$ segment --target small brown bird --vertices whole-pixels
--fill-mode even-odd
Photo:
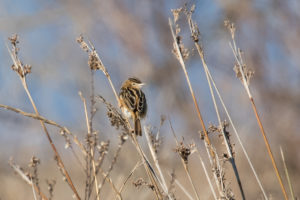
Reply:
[[[144,118],[147,112],[147,104],[145,95],[141,89],[141,88],[144,84],[137,78],[130,78],[124,82],[121,87],[119,95],[122,112],[129,118],[132,118],[134,123],[134,130],[135,134],[141,136],[142,134],[140,119]]]

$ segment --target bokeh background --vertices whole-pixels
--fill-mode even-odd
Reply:
[[[76,38],[81,34],[92,41],[109,72],[115,85],[119,88],[122,82],[130,76],[138,77],[147,84],[145,91],[149,106],[149,113],[144,123],[159,127],[161,115],[169,116],[179,137],[184,137],[186,143],[195,142],[205,156],[203,144],[198,137],[200,127],[191,97],[180,65],[172,54],[172,40],[167,18],[172,17],[171,10],[183,6],[185,2],[178,0],[174,1],[96,0],[51,0],[47,1],[35,0],[20,1],[14,0],[0,0],[0,103],[19,108],[28,112],[34,112],[19,79],[11,69],[12,62],[6,47],[7,38],[16,32],[20,37],[20,56],[24,63],[33,65],[32,73],[28,77],[28,84],[41,115],[67,126],[83,140],[86,129],[83,107],[78,91],[88,98],[90,94],[90,73],[87,63],[88,58],[76,42]],[[233,118],[241,137],[268,194],[275,199],[283,198],[269,159],[252,110],[245,91],[233,71],[234,57],[229,46],[230,35],[224,26],[224,20],[228,19],[235,23],[237,29],[236,36],[238,45],[244,51],[245,63],[256,72],[250,86],[252,90],[277,162],[283,175],[282,162],[280,158],[279,145],[283,148],[296,195],[300,195],[300,156],[299,152],[300,136],[299,132],[300,116],[300,13],[300,4],[298,0],[274,1],[201,0],[187,3],[196,3],[196,9],[193,16],[199,27],[207,62]],[[41,159],[39,174],[42,188],[46,188],[45,179],[57,179],[54,199],[71,199],[72,193],[67,184],[63,182],[54,160],[52,151],[38,121],[26,118],[14,113],[0,109],[0,199],[32,199],[31,188],[13,172],[8,163],[11,156],[19,164],[26,167],[33,154]],[[191,50],[191,56],[187,63],[188,70],[205,122],[216,124],[217,120],[199,57]],[[176,170],[178,179],[189,187],[177,154],[174,152],[175,144],[168,122],[161,127],[161,134],[163,141],[159,154],[166,173]],[[262,199],[258,186],[234,136],[237,164],[244,187],[247,199]],[[84,192],[84,174],[70,152],[64,149],[64,139],[59,134],[59,130],[50,127],[51,134],[80,192]],[[110,139],[112,144],[105,166],[110,164],[118,139],[118,132],[110,126],[104,105],[99,103],[94,125],[99,132],[100,141]],[[124,147],[132,156],[122,152],[111,177],[120,185],[139,158],[130,141]],[[212,198],[199,163],[196,158],[191,160],[193,167],[190,172],[195,176],[200,195],[205,199]],[[100,71],[95,74],[95,90],[113,104],[117,105],[106,78]],[[135,189],[130,182],[125,190],[124,199],[132,199],[133,191],[136,199],[153,199],[152,193],[146,189]],[[183,17],[180,22],[186,48],[193,49],[193,44],[189,37],[187,24]],[[238,199],[239,194],[229,166],[228,179]],[[107,199],[113,198],[113,192],[107,187]],[[144,138],[140,138],[142,146],[147,149]],[[212,136],[212,140],[217,144],[219,140],[217,136]],[[179,198],[186,199],[179,191]],[[141,167],[140,174],[144,173]]]

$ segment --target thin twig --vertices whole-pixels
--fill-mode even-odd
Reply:
[[[55,126],[68,134],[71,135],[74,141],[79,147],[84,155],[86,155],[86,151],[82,144],[78,139],[68,128],[58,124],[57,122],[47,119],[44,117],[40,115],[38,115],[34,113],[29,113],[17,108],[12,107],[7,105],[0,104],[0,107],[14,112],[22,115],[26,117],[27,117],[42,121],[47,124]],[[78,156],[77,157],[78,159]]]
[[[10,159],[9,164],[17,174],[19,174],[22,179],[34,189],[36,193],[38,193],[43,200],[48,200],[48,199],[45,194],[43,194],[41,190],[35,185],[31,179],[29,179],[29,177],[25,175],[23,171],[20,166],[19,166],[15,164],[14,164],[12,160],[11,161]]]
[[[181,156],[181,161],[187,176],[189,181],[192,186],[194,192],[197,199],[200,200],[199,196],[194,183],[190,175],[190,174],[187,163]],[[179,142],[177,138],[176,134],[171,123],[170,119],[168,119],[173,135],[176,143],[176,146],[179,146]]]
[[[285,172],[286,177],[288,182],[289,188],[291,195],[292,200],[295,200],[295,197],[293,188],[290,178],[286,164],[286,163],[283,151],[281,146],[280,145],[280,150],[282,159]]]
[[[162,199],[163,198],[158,186],[155,180],[156,174],[155,176],[155,172],[151,169],[151,166],[147,159],[138,142],[135,134],[131,133],[131,137],[134,144],[137,150],[144,162],[144,166],[148,176],[153,185],[155,189],[156,198],[158,199]],[[100,58],[96,50],[93,46],[91,42],[89,42],[92,47],[92,48],[87,45],[83,40],[83,37],[81,36],[76,40],[82,45],[87,46],[87,52],[91,53],[89,54],[95,56],[96,56],[97,59],[99,63],[99,68],[104,74],[108,80],[112,90],[116,98],[118,105],[120,105],[120,101],[114,86],[111,80],[111,78],[106,68]],[[126,116],[126,121],[129,128],[132,130],[131,126],[127,117]]]
[[[94,156],[94,152],[93,148],[90,148],[91,154],[91,158],[93,170],[93,174],[95,182],[94,181],[95,185],[96,195],[97,200],[101,200],[100,199],[98,191],[98,183],[96,174],[96,170]],[[83,100],[84,110],[86,121],[88,132],[89,136],[91,134],[92,128],[91,129],[92,122],[90,121],[89,120],[87,111],[86,100],[82,95],[81,92],[79,94],[81,98],[82,102]],[[88,170],[87,168],[86,170]]]
[[[186,80],[188,84],[190,92],[192,96],[193,100],[196,110],[198,117],[204,133],[205,139],[208,145],[210,146],[211,143],[209,138],[208,135],[200,110],[196,99],[194,93],[189,77],[187,72],[182,54],[179,47],[178,41],[176,38],[176,36],[173,29],[173,24],[170,18],[169,19],[169,24],[171,31],[172,37],[173,37],[176,54],[180,64],[184,72]],[[213,150],[210,147],[210,153],[213,158],[215,157]]]
[[[167,185],[163,174],[159,164],[158,159],[152,144],[150,140],[151,140],[150,137],[150,129],[149,131],[150,127],[148,126],[147,128],[145,125],[144,130],[146,137],[148,145],[149,148],[154,162],[157,169],[159,173],[162,184],[160,184],[164,187],[162,187],[166,195],[167,194],[169,198],[169,199],[173,199],[172,198],[169,193]]]
[[[105,180],[109,182],[113,190],[116,194],[116,197],[120,198],[118,199],[121,200],[123,199],[120,192],[118,191],[115,185],[112,181],[108,174],[109,173],[104,173],[101,168],[99,170],[101,173],[104,179],[105,182]]]
[[[138,168],[142,165],[144,164],[140,162],[137,162],[136,164],[127,177],[120,188],[118,192],[118,194],[121,194],[126,184],[129,179],[133,174],[137,168]]]
[[[62,160],[56,148],[43,121],[40,120],[41,125],[44,131],[51,146],[56,158],[57,158],[58,163],[62,170],[65,176],[68,183],[75,195],[78,200],[80,200],[81,199],[73,183],[69,174],[66,169]],[[27,86],[26,77],[23,72],[22,74],[18,74],[24,88],[29,99],[36,114],[37,115],[39,115],[39,113],[35,104],[32,98]],[[15,67],[20,67],[18,68],[24,69],[20,61],[15,54],[12,53],[8,47],[8,50],[12,58]]]
[[[196,150],[198,154],[198,156],[200,160],[202,167],[206,176],[206,178],[208,182],[213,195],[214,199],[217,200],[217,196],[212,184],[211,180],[209,176],[206,168],[201,156],[199,151],[198,150],[197,148]]]
[[[233,122],[231,117],[225,104],[218,88],[217,87],[215,82],[208,68],[207,67],[207,72],[217,94],[222,106],[229,121],[232,127],[236,137],[238,141],[241,146],[242,150],[253,173],[260,188],[263,194],[265,199],[268,200],[268,198],[260,180],[256,172],[249,156],[238,133],[234,123]]]
[[[248,82],[247,82],[243,67],[244,65],[245,67],[243,60],[242,61],[241,51],[237,49],[237,46],[235,41],[234,34],[232,34],[232,40],[233,46],[230,42],[230,46],[233,52],[235,58],[238,64],[242,79],[242,83],[247,93],[257,120],[260,130],[262,135],[270,158],[274,169],[283,194],[285,199],[285,200],[289,200],[284,186],[276,163],[273,154],[269,143],[264,129],[260,118],[255,104],[254,99],[252,96]]]
[[[218,120],[219,125],[224,141],[229,159],[239,186],[240,191],[242,196],[242,199],[245,199],[245,195],[244,192],[240,178],[237,167],[236,166],[235,160],[233,156],[233,153],[226,135],[225,135],[220,116],[219,111],[214,94],[211,83],[211,81],[208,74],[208,68],[206,63],[204,57],[203,49],[201,47],[199,43],[199,31],[197,27],[197,24],[193,21],[191,16],[192,12],[188,12],[190,13],[187,13],[187,19],[192,37],[194,41],[194,45],[195,45],[202,62],[202,63],[206,76],[213,102]]]
[[[190,200],[194,200],[194,199],[184,187],[175,177],[175,182],[184,193]],[[170,178],[171,177],[173,176],[169,174]]]

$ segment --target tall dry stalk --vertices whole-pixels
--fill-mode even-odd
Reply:
[[[235,175],[240,191],[243,200],[244,199],[245,199],[244,189],[243,189],[242,185],[236,164],[233,154],[230,142],[224,131],[221,120],[218,107],[215,98],[210,79],[208,73],[208,68],[204,58],[204,54],[203,49],[200,43],[200,32],[196,23],[192,20],[192,15],[194,11],[194,7],[192,7],[191,10],[187,10],[187,8],[184,10],[187,20],[192,38],[195,46],[202,62],[202,63],[209,86],[210,91],[214,105],[219,124],[219,129],[220,129],[223,136],[225,147],[226,145],[227,154]]]
[[[18,75],[21,81],[23,87],[27,95],[36,114],[38,116],[40,115],[37,108],[35,103],[28,88],[26,80],[26,75],[30,73],[31,73],[31,66],[29,65],[23,65],[21,61],[19,60],[18,55],[18,50],[17,44],[19,43],[17,35],[13,35],[10,39],[12,46],[12,51],[7,47],[11,57],[14,64],[12,68]],[[60,155],[57,150],[49,133],[45,125],[44,121],[40,120],[41,125],[54,153],[57,160],[59,166],[62,171],[64,176],[65,176],[68,183],[74,193],[77,200],[81,199],[74,185],[68,172],[65,167]]]
[[[237,65],[235,68],[237,75],[240,79],[242,83],[250,101],[258,124],[262,135],[270,158],[277,178],[281,188],[285,200],[288,200],[287,194],[284,186],[276,163],[266,134],[256,107],[255,102],[250,90],[249,83],[250,85],[250,80],[254,73],[247,69],[246,65],[243,60],[241,53],[241,51],[237,46],[235,40],[235,28],[234,24],[227,21],[225,24],[229,30],[231,34],[232,41],[230,44],[230,46],[234,55]]]
[[[89,59],[91,63],[92,68],[96,70],[101,70],[108,80],[112,90],[115,96],[119,106],[120,106],[120,101],[115,88],[113,84],[110,76],[106,68],[100,58],[96,50],[92,44],[93,43],[89,42],[89,45],[84,41],[83,36],[79,36],[81,37],[77,38],[77,42],[80,44],[81,48],[89,54]],[[163,196],[160,191],[158,185],[157,180],[156,182],[157,177],[150,164],[144,153],[137,140],[136,135],[131,132],[130,134],[135,147],[137,151],[141,157],[143,161],[144,167],[150,180],[154,187],[154,191],[157,199],[163,199]],[[129,130],[132,130],[131,126],[128,119],[126,118],[125,118],[127,126],[129,127]]]

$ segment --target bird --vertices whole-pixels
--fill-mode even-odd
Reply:
[[[146,116],[147,110],[147,103],[146,98],[144,93],[141,89],[145,84],[135,77],[131,77],[124,81],[122,85],[119,93],[120,107],[123,113],[127,118],[131,118],[133,119],[134,127],[134,133],[138,136],[142,136],[142,132],[140,119],[144,118]]]

